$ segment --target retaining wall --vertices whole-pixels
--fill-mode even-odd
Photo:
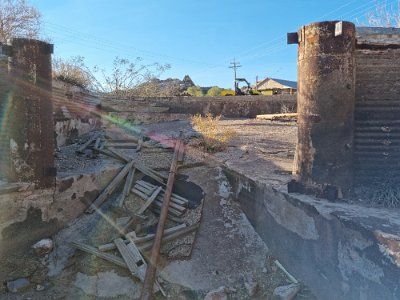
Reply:
[[[268,246],[272,253],[288,270],[292,274],[306,284],[319,299],[390,300],[400,299],[400,221],[398,217],[398,210],[378,209],[361,207],[354,205],[334,203],[308,196],[288,193],[259,182],[229,169],[224,170],[229,180],[234,194],[240,203],[243,210],[256,230]]]
[[[191,115],[212,113],[214,115],[222,115],[229,118],[253,118],[260,114],[277,113],[287,111],[296,111],[296,95],[274,95],[272,96],[237,96],[215,97],[181,97],[159,98],[142,98],[118,99],[107,97],[102,97],[102,106],[105,111],[109,111],[111,115],[123,118],[132,122],[147,122],[162,121],[178,119],[188,119]]]
[[[57,81],[53,81],[52,97],[54,105],[55,133],[57,146],[61,146],[65,144],[71,143],[80,136],[96,128],[100,127],[101,123],[101,114],[99,108],[101,102],[98,96],[94,95],[83,89],[64,82]]]

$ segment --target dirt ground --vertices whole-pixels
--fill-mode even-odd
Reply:
[[[273,291],[276,287],[290,284],[290,280],[273,262],[273,257],[268,248],[255,231],[232,196],[229,184],[221,169],[222,165],[241,170],[251,176],[275,186],[284,186],[290,178],[297,130],[294,124],[252,120],[222,120],[221,125],[236,132],[235,137],[224,151],[213,154],[206,153],[197,147],[193,141],[199,135],[187,121],[179,121],[151,124],[136,128],[122,129],[112,126],[108,127],[103,133],[114,138],[125,138],[140,131],[151,138],[146,144],[158,146],[157,148],[144,148],[138,153],[129,150],[123,151],[150,167],[167,174],[173,153],[169,147],[182,130],[187,145],[185,158],[179,172],[184,180],[197,186],[202,192],[203,205],[200,226],[196,233],[190,256],[182,259],[169,259],[164,256],[161,262],[158,277],[161,284],[167,292],[170,299],[203,299],[207,292],[223,286],[227,288],[229,299],[270,299]],[[31,286],[26,293],[11,294],[4,291],[0,293],[0,299],[137,299],[140,295],[141,283],[130,276],[128,271],[93,256],[74,249],[70,245],[71,241],[82,240],[91,245],[97,245],[109,242],[113,234],[113,229],[109,220],[115,218],[115,213],[111,208],[112,198],[102,208],[103,214],[83,215],[69,226],[53,237],[56,247],[49,257],[36,257],[31,253],[27,254],[25,265],[34,264],[34,271],[16,275],[31,278]],[[90,151],[79,156],[75,155],[75,151],[79,144],[62,147],[57,154],[58,167],[63,175],[85,170],[93,171],[118,163],[113,159],[102,155],[93,157]],[[295,299],[315,299],[304,286]],[[82,141],[89,137],[82,137]]]

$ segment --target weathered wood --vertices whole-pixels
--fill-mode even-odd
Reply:
[[[97,139],[98,135],[99,134],[93,134],[81,147],[80,146],[78,150],[76,150],[76,153],[80,154],[83,153],[84,150]]]
[[[126,268],[128,268],[126,264],[123,259],[122,259],[117,256],[111,254],[98,251],[97,249],[91,246],[75,241],[70,244],[74,247],[81,250],[94,255],[98,257],[113,263],[119,266]]]
[[[160,192],[162,188],[163,187],[158,187],[153,193],[146,201],[144,205],[138,210],[137,214],[142,215],[145,211],[152,203],[156,198]]]
[[[141,243],[147,242],[154,239],[155,235],[156,234],[149,234],[143,237],[137,237],[132,235],[136,232],[131,232],[126,234],[127,239],[123,241],[127,244],[131,241],[138,245],[139,249]],[[164,231],[164,237],[165,237],[177,231],[186,227],[186,224],[182,224],[169,228]],[[116,247],[114,243],[109,243],[102,245],[98,246],[98,250],[101,251],[107,251],[115,249]]]
[[[107,136],[106,137],[108,140],[108,142],[113,143],[137,143],[138,141],[139,140],[134,137],[130,137],[129,139],[113,139]]]
[[[141,151],[143,143],[143,132],[141,132],[138,143],[136,150],[136,152],[137,152]]]
[[[128,266],[130,265],[135,271],[135,273],[130,272],[135,275],[143,282],[144,282],[146,270],[147,270],[147,266],[146,262],[140,253],[134,242],[130,241],[127,245],[120,239],[118,243],[119,245],[118,249]],[[156,280],[153,288],[154,292],[161,291],[164,296],[166,296],[166,294],[161,287],[159,283]],[[127,260],[129,261],[129,265],[128,264]]]
[[[178,225],[164,230],[164,234],[163,239],[168,236],[187,227],[187,225],[185,224],[180,224]],[[153,240],[155,236],[155,234],[149,234],[143,237],[136,237],[133,239],[136,244],[139,245],[145,242],[147,242]],[[131,237],[131,233],[129,233],[126,235],[129,240]]]
[[[163,179],[167,178],[166,176],[136,162],[134,167],[144,174],[152,178],[158,182],[164,185],[165,185],[165,183]],[[127,162],[131,161],[132,159],[114,148],[111,147],[107,149],[121,160]]]
[[[124,160],[123,160],[109,151],[105,150],[101,148],[97,148],[96,150],[98,150],[96,151],[102,154],[110,157],[113,158],[117,159],[123,162],[127,162]]]
[[[126,198],[130,192],[134,176],[135,172],[135,168],[134,167],[130,169],[127,177],[125,183],[123,190],[119,196],[115,203],[115,206],[122,207],[124,202]]]
[[[97,210],[100,206],[102,204],[106,201],[107,197],[112,193],[127,174],[132,167],[134,162],[133,160],[130,162],[124,167],[122,169],[114,178],[110,183],[95,200],[89,207],[85,212],[88,213],[92,213]]]
[[[94,145],[94,149],[97,150],[97,148],[100,148],[100,145],[101,139],[102,138],[98,137],[97,138]]]
[[[184,148],[185,146],[183,142],[182,141],[179,151],[178,158],[178,162],[181,163],[183,162],[184,158]]]
[[[137,184],[141,185],[145,187],[153,188],[156,186],[143,180],[139,180],[138,179]],[[177,194],[173,193],[172,196],[183,201],[183,202],[188,203],[189,201],[189,200]],[[161,192],[164,192],[164,188],[163,191]]]
[[[168,209],[168,213],[173,215],[177,217],[181,217],[183,213],[184,212],[179,211],[174,208],[172,208],[169,204]],[[161,209],[163,205],[163,202],[159,201],[154,201],[152,205],[152,207],[157,207]],[[168,203],[171,204],[171,203],[172,202]]]
[[[132,275],[133,275],[140,278],[139,279],[143,280],[144,279],[140,277],[143,277],[138,274],[138,267],[137,265],[138,261],[137,257],[134,256],[132,252],[127,246],[121,238],[119,238],[113,241],[116,246],[127,266]]]
[[[177,209],[181,211],[185,211],[186,210],[185,206],[187,205],[182,201],[177,199],[172,196],[170,206]],[[151,196],[154,191],[154,190],[158,188],[156,186],[154,189],[150,189],[150,190],[145,187],[141,186],[136,184],[133,188],[139,191],[143,194],[147,196],[147,197]],[[162,203],[164,194],[161,189],[159,196],[158,194],[156,200]]]
[[[167,218],[170,220],[179,224],[180,224],[184,221],[179,217],[176,217],[171,214],[169,214],[168,213]],[[160,215],[161,211],[160,208],[152,206],[151,205],[150,210],[157,215]]]
[[[268,114],[258,115],[257,114],[256,119],[266,120],[277,121],[295,121],[297,118],[297,113],[284,113],[280,114]]]
[[[198,222],[197,224],[192,225],[182,229],[164,237],[163,236],[162,243],[163,244],[164,244],[178,239],[196,230],[199,226]],[[139,248],[142,251],[146,251],[150,250],[153,245],[153,240],[151,240],[140,245]]]
[[[178,141],[178,145],[175,149],[172,161],[168,179],[162,207],[158,224],[156,234],[152,248],[149,264],[146,273],[141,295],[141,300],[150,300],[152,297],[152,292],[155,280],[156,274],[156,269],[160,250],[161,246],[165,223],[167,219],[168,213],[169,204],[172,193],[173,185],[175,180],[175,176],[178,168],[178,151],[181,144],[182,131],[180,137]]]
[[[186,210],[186,208],[179,205],[170,201],[169,207],[174,209],[181,213],[185,212]],[[159,203],[161,206],[163,202],[162,200],[164,199],[156,199],[153,204],[157,205],[157,207]]]
[[[136,189],[140,190],[147,195],[151,193],[157,186],[149,184],[148,186],[147,183],[141,180],[140,180],[136,182],[135,187]],[[171,199],[173,202],[178,204],[184,207],[188,204],[189,200],[186,199],[178,195],[173,193]],[[163,188],[160,193],[160,196],[163,197],[164,193],[165,190]],[[145,190],[140,189],[138,188],[139,186],[145,189]]]
[[[130,241],[132,242],[128,243],[127,247],[137,261],[138,269],[138,273],[140,280],[140,281],[144,282],[145,277],[147,268],[147,264],[143,257],[140,253],[134,242]],[[160,291],[163,296],[167,298],[167,294],[156,279],[153,287],[153,291],[156,292]]]
[[[134,188],[131,191],[135,194],[137,195],[146,201],[147,201],[148,197],[147,195],[140,191]],[[168,208],[168,209],[170,213],[176,216],[178,216],[182,215],[182,213],[171,207]],[[158,201],[152,203],[153,205],[151,206],[162,207],[162,202]]]
[[[109,148],[111,147],[115,149],[136,149],[138,145],[135,143],[108,143],[107,146]]]
[[[108,150],[121,160],[127,162],[131,161],[133,159],[125,155],[116,149],[112,147],[108,147],[108,145],[106,145]]]

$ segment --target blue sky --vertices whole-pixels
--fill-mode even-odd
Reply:
[[[368,11],[374,10],[376,0],[282,0],[278,1],[256,0],[192,0],[112,0],[66,0],[62,1],[46,0],[30,0],[29,3],[37,8],[43,15],[45,36],[55,44],[54,56],[64,58],[80,55],[84,57],[88,66],[98,65],[103,68],[109,69],[115,56],[131,59],[142,57],[144,62],[149,63],[155,62],[171,64],[171,69],[164,73],[161,78],[173,77],[182,79],[188,73],[195,83],[202,86],[210,86],[233,87],[233,71],[227,67],[234,58],[243,66],[238,71],[238,77],[244,77],[253,84],[256,78],[272,77],[296,81],[297,75],[297,45],[286,45],[286,33],[297,31],[301,25],[324,20],[348,20],[359,24],[363,22]],[[395,4],[398,0],[387,0],[388,4]]]

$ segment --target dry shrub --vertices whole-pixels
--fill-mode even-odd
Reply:
[[[203,147],[207,152],[214,152],[223,151],[227,146],[229,142],[236,134],[233,130],[222,127],[220,123],[221,116],[214,117],[209,113],[204,117],[199,114],[192,116],[191,120],[194,127],[203,135],[198,141],[199,146]]]

